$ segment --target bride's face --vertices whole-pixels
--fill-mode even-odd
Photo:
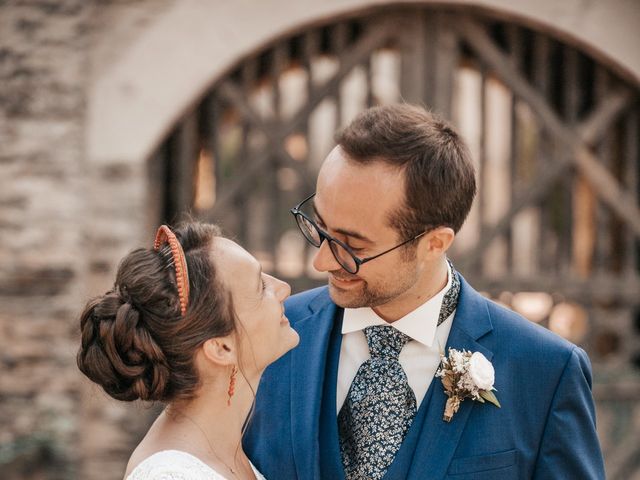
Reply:
[[[259,262],[249,253],[233,241],[223,238],[216,238],[214,248],[214,262],[223,284],[230,290],[237,319],[237,331],[239,342],[239,365],[246,375],[252,377],[256,374],[260,374],[271,363],[298,344],[299,340],[298,334],[293,330],[284,314],[283,302],[291,294],[290,285],[264,273]]]

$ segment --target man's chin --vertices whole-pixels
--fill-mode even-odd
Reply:
[[[335,304],[342,308],[361,308],[365,302],[361,290],[356,291],[342,288],[329,281],[329,293],[332,300]]]

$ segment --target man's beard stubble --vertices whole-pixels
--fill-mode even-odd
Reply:
[[[365,280],[361,278],[362,286],[358,290],[347,291],[330,284],[329,292],[332,299],[339,307],[346,308],[364,308],[362,307],[375,308],[381,306],[391,301],[409,289],[415,282],[415,278],[411,279],[409,275],[397,279],[394,285],[385,284],[378,286],[372,286]],[[345,272],[331,272],[335,277],[348,279],[354,277],[344,275]]]

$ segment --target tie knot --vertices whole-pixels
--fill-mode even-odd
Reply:
[[[397,359],[402,349],[411,339],[410,337],[391,326],[371,326],[364,329],[371,356],[372,358],[379,357]]]

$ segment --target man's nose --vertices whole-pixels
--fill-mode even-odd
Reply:
[[[342,268],[335,258],[330,248],[328,240],[324,240],[321,244],[316,253],[313,260],[313,265],[316,270],[320,272],[326,272],[331,271],[338,270]]]

